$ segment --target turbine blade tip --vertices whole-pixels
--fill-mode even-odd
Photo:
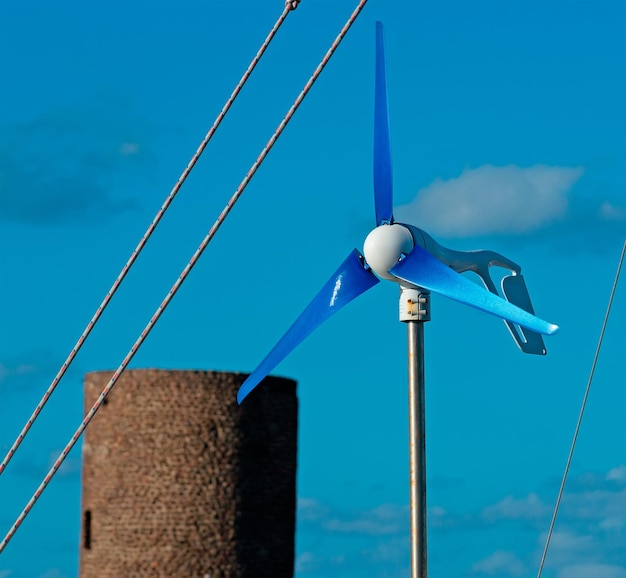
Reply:
[[[558,333],[560,330],[559,326],[554,324],[549,324],[548,327],[548,335],[552,335]]]
[[[258,384],[259,382],[251,381],[249,377],[242,385],[239,389],[237,395],[237,401],[240,406],[244,400]]]

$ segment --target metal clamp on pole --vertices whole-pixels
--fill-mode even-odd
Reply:
[[[399,304],[399,318],[401,322],[416,321],[421,321],[426,322],[431,320],[430,311],[430,293],[423,290],[401,286],[401,292]]]

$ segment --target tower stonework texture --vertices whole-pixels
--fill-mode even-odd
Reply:
[[[177,371],[148,369],[126,371],[86,432],[83,448],[80,578],[122,578],[145,577],[192,578],[293,578],[296,499],[297,410],[296,385],[293,380],[270,377],[239,407],[235,395],[246,374],[204,371]],[[92,372],[85,376],[85,409],[90,409],[112,376],[112,372]]]

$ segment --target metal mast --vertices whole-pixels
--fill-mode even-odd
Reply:
[[[400,301],[400,320],[407,324],[408,335],[409,441],[410,507],[410,532],[411,578],[427,578],[427,530],[425,418],[424,339],[424,323],[430,320],[430,298],[429,293],[413,289],[402,287]]]

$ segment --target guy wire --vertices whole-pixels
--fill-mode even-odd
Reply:
[[[47,390],[6,455],[0,465],[0,476],[17,450],[84,343],[149,239],[193,168],[242,89],[280,27],[290,12],[296,8],[298,3],[287,0],[283,11],[228,99],[208,132],[159,210],[151,223],[91,319]]]
[[[614,296],[618,282],[626,249],[626,239],[623,246],[610,296],[595,353],[592,365],[575,430],[557,498],[546,540],[539,567],[537,578],[541,578],[542,573],[555,523],[572,459],[582,420],[594,374],[602,343],[610,312]]]
[[[280,135],[317,79],[367,2],[367,0],[360,1],[307,83],[269,140],[206,236],[201,243],[152,317],[115,372],[95,403],[56,460],[49,471],[0,544],[1,554],[39,498],[105,400],[151,330],[172,299],[235,204]]]

